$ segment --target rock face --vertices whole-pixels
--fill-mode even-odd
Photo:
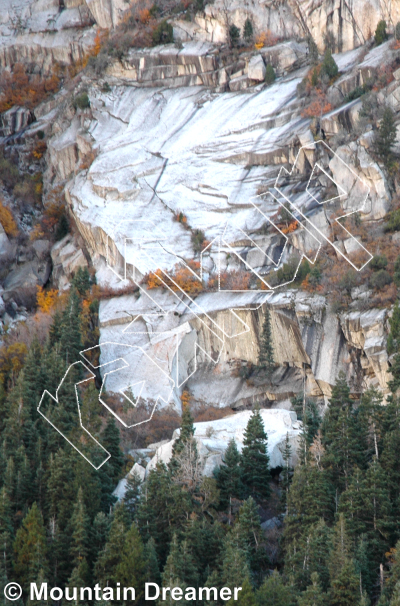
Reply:
[[[194,424],[195,431],[194,436],[196,440],[198,451],[201,460],[203,475],[212,476],[214,469],[222,464],[223,456],[230,439],[234,439],[240,452],[243,447],[244,432],[251,414],[248,410],[219,420]],[[301,431],[301,423],[297,420],[296,413],[292,411],[271,409],[267,410],[263,409],[260,411],[268,438],[268,450],[271,468],[283,467],[282,450],[287,435],[289,435],[289,441],[292,448],[292,456],[290,464],[293,468],[297,463],[299,438]],[[160,462],[167,464],[171,460],[173,443],[180,431],[176,430],[172,440],[158,448],[154,456],[146,468],[146,475]]]
[[[153,401],[160,397],[160,407],[171,402],[180,411],[180,396],[183,388],[188,388],[195,402],[207,405],[241,407],[257,403],[282,403],[303,390],[303,373],[307,393],[322,400],[328,397],[340,371],[344,372],[354,394],[359,394],[363,386],[374,385],[386,393],[390,370],[386,351],[387,311],[352,312],[338,317],[329,310],[325,297],[293,291],[272,295],[258,293],[206,293],[196,298],[196,307],[177,301],[171,293],[154,290],[137,296],[127,295],[101,302],[99,312],[102,349],[101,364],[106,364],[123,355],[128,365],[118,373],[111,373],[106,380],[106,390],[117,392],[131,387],[135,395]],[[274,357],[277,366],[270,385],[255,373],[246,379],[237,371],[249,364],[257,364],[263,312],[266,300],[270,309]]]
[[[202,230],[208,244],[201,257],[204,285],[211,275],[250,267],[261,278],[280,261],[286,263],[295,249],[317,252],[320,241],[310,232],[298,229],[286,240],[282,233],[264,232],[266,222],[279,208],[273,195],[258,196],[259,192],[274,188],[279,167],[297,165],[291,178],[278,183],[280,189],[320,232],[328,240],[331,230],[327,213],[306,188],[311,166],[325,158],[328,171],[349,197],[342,201],[344,213],[356,209],[361,197],[354,183],[361,182],[369,192],[368,203],[361,208],[363,221],[377,221],[387,212],[390,196],[382,171],[369,154],[367,134],[337,149],[337,154],[329,157],[315,140],[307,121],[301,115],[295,88],[304,76],[301,45],[292,43],[264,49],[230,75],[210,43],[189,42],[179,49],[172,45],[130,53],[107,94],[97,87],[89,87],[90,109],[62,121],[51,113],[54,136],[50,139],[48,180],[66,182],[66,197],[87,252],[97,272],[97,283],[123,289],[160,267],[170,272],[181,259],[201,260],[194,246],[194,230]],[[354,339],[349,321],[332,313],[324,297],[293,291],[273,294],[264,292],[205,292],[194,300],[167,292],[141,290],[137,296],[127,295],[100,302],[102,364],[124,355],[128,366],[107,376],[108,391],[131,388],[148,401],[173,404],[179,409],[183,385],[187,385],[197,403],[240,408],[259,402],[284,401],[302,390],[305,371],[307,393],[322,399],[328,397],[339,372],[343,369],[356,396],[363,381],[387,389],[389,365],[385,351],[386,319],[378,314],[379,340],[368,346],[369,332],[366,327],[367,350]],[[271,310],[276,371],[269,387],[254,373],[245,379],[247,364],[256,364],[263,313],[267,300]],[[345,81],[357,83],[359,68],[372,71],[391,49],[386,45],[371,50],[353,51],[335,56],[344,78],[335,95]],[[330,134],[353,128],[359,121],[359,100],[325,116],[322,123]],[[270,87],[255,86],[251,76],[252,66],[273,62],[286,47],[280,73],[293,69]],[[86,262],[67,242],[53,250],[53,265],[70,273],[75,262]],[[244,92],[221,92],[219,82],[224,69],[230,85],[253,86]],[[339,251],[348,255],[357,243],[346,236]],[[324,174],[319,175],[315,192],[325,187]],[[91,153],[93,162],[82,169],[82,161]],[[344,172],[344,165],[353,166],[353,172]],[[169,88],[159,88],[163,80]]]

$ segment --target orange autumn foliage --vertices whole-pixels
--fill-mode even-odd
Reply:
[[[288,226],[284,225],[286,226],[280,228],[283,234],[289,234],[293,232],[297,229],[299,224],[298,221],[294,220]]]
[[[37,288],[37,303],[39,310],[45,313],[50,313],[55,306],[57,302],[58,298],[58,290],[53,289],[46,291],[41,287],[39,285]]]
[[[326,99],[326,97],[321,91],[317,90],[317,98],[312,101],[310,105],[301,112],[301,117],[307,117],[311,118],[320,116],[332,110],[332,106]]]
[[[47,78],[41,78],[36,75],[28,75],[24,66],[20,63],[16,63],[13,68],[12,73],[4,70],[0,77],[0,113],[6,111],[15,105],[24,106],[30,109],[34,108],[37,104],[44,100],[48,95],[57,91],[60,83],[58,76],[54,74]]]
[[[18,232],[17,225],[13,216],[11,212],[7,207],[3,205],[0,200],[0,223],[4,230],[7,235],[13,237],[17,236]]]
[[[151,19],[151,14],[149,9],[145,8],[141,10],[139,10],[139,21],[143,24],[145,25],[149,23]]]
[[[278,42],[278,37],[273,34],[270,30],[265,31],[267,32],[263,32],[256,36],[255,43],[255,47],[258,51],[264,47],[268,47],[273,46]]]
[[[144,281],[149,289],[161,287],[169,287],[172,291],[177,292],[184,291],[187,295],[196,296],[203,290],[203,285],[199,278],[196,276],[200,268],[200,263],[192,261],[188,263],[188,266],[181,267],[178,263],[168,277],[160,268],[154,272],[150,272],[145,278]]]

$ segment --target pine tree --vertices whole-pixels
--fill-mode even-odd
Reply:
[[[200,582],[203,583],[207,579],[210,570],[214,570],[220,560],[221,545],[223,540],[224,532],[222,526],[218,523],[210,523],[207,519],[195,516],[193,516],[187,524],[183,535],[186,542],[191,553],[199,574]]]
[[[146,541],[153,537],[157,547],[157,555],[161,565],[164,563],[169,549],[169,544],[175,531],[180,529],[188,518],[192,510],[191,497],[178,486],[172,482],[171,476],[164,465],[158,464],[156,468],[150,472],[142,488],[140,501],[137,509],[136,518],[144,540]]]
[[[238,527],[235,527],[227,536],[224,542],[222,557],[221,578],[223,585],[232,589],[243,584],[245,580],[251,578],[251,573],[248,562],[248,554]]]
[[[339,72],[338,67],[332,55],[331,50],[327,48],[324,55],[324,58],[321,69],[321,73],[326,75],[330,79],[335,78]]]
[[[146,564],[145,572],[146,582],[151,582],[159,584],[161,579],[159,565],[157,555],[155,542],[152,536],[147,542],[144,547],[144,556]]]
[[[267,448],[267,436],[265,432],[264,425],[260,412],[257,408],[251,415],[244,433],[243,448],[241,456],[242,479],[246,490],[255,497],[268,498],[270,494],[270,485],[269,456]]]
[[[282,477],[281,482],[282,489],[281,500],[282,505],[286,508],[287,500],[287,495],[288,495],[291,477],[291,471],[290,464],[292,453],[292,448],[290,442],[289,433],[287,432],[285,440],[284,446],[281,450],[283,460],[284,464],[281,474]]]
[[[247,577],[242,584],[241,590],[238,594],[238,600],[231,599],[228,603],[227,601],[227,606],[257,606],[256,598],[250,581]]]
[[[110,517],[105,515],[104,511],[99,511],[95,517],[89,531],[90,533],[90,557],[91,561],[95,561],[103,550],[105,546],[110,529]]]
[[[242,480],[241,482],[240,454],[237,448],[235,440],[232,437],[229,441],[228,446],[223,456],[223,465],[215,471],[215,476],[217,480],[217,485],[220,492],[220,500],[221,506],[225,509],[229,506],[232,498],[240,499],[243,492]]]
[[[375,149],[377,154],[381,159],[387,169],[391,167],[393,160],[393,153],[392,148],[396,141],[397,134],[393,111],[390,107],[386,107],[383,113],[375,139]]]
[[[185,540],[179,542],[176,534],[174,534],[171,544],[169,554],[167,559],[162,577],[163,583],[172,586],[172,579],[179,579],[187,586],[196,586],[198,583],[198,571],[192,554],[189,548],[188,542]]]
[[[138,505],[140,493],[140,489],[142,482],[140,477],[137,472],[129,473],[127,480],[126,486],[126,490],[124,496],[124,503],[132,521],[133,521],[135,514],[136,509]]]
[[[265,78],[265,80],[266,84],[270,85],[274,83],[276,78],[276,75],[275,71],[273,67],[269,62],[266,67]]]
[[[179,435],[175,442],[173,446],[173,456],[179,454],[183,449],[186,442],[194,436],[195,431],[193,423],[193,418],[188,405],[184,405],[183,407],[181,424],[180,431]]]
[[[256,595],[257,603],[260,606],[294,606],[295,602],[295,596],[292,587],[285,584],[280,574],[275,570],[273,574],[266,578]]]
[[[312,584],[308,586],[305,592],[303,592],[298,601],[298,606],[325,606],[327,597],[323,592],[319,580],[319,576],[317,572],[313,572],[311,578]]]
[[[4,487],[0,491],[0,555],[1,569],[4,578],[8,578],[10,574],[12,566],[14,531],[12,521],[12,517],[10,500]]]
[[[246,43],[250,43],[252,41],[253,37],[253,26],[252,22],[250,18],[247,18],[244,24],[243,33],[243,37],[246,42]]]
[[[356,570],[354,562],[352,559],[345,559],[341,568],[331,582],[331,588],[329,592],[330,606],[354,606],[360,599],[359,579]]]
[[[329,409],[325,416],[322,428],[322,440],[326,451],[323,460],[323,465],[329,472],[332,482],[340,490],[348,486],[352,470],[357,466],[362,466],[363,457],[366,447],[360,440],[361,429],[358,423],[348,385],[344,373],[340,372],[332,391],[332,395],[329,401]]]
[[[266,378],[270,380],[272,376],[274,368],[274,361],[272,337],[271,322],[270,309],[266,307],[260,343],[258,363],[258,368],[262,371]]]
[[[400,606],[400,582],[398,582],[395,586],[393,594],[389,604],[389,606]]]
[[[83,348],[81,336],[81,305],[78,293],[75,288],[71,288],[67,304],[65,309],[62,314],[60,330],[60,352],[67,365],[68,365],[80,360],[80,352]]]
[[[386,21],[382,20],[380,20],[377,25],[375,33],[375,41],[377,45],[379,45],[383,43],[387,38],[386,25]]]
[[[268,565],[268,559],[259,515],[256,504],[251,496],[244,503],[240,509],[236,525],[240,539],[245,547],[248,555],[249,566],[257,583],[261,580],[264,573]]]
[[[70,523],[72,540],[70,551],[74,566],[79,566],[82,560],[86,558],[88,554],[89,522],[88,516],[87,516],[83,499],[83,493],[82,488],[79,488],[77,500],[74,506]]]
[[[309,36],[308,41],[308,53],[310,60],[312,66],[313,66],[317,65],[319,61],[319,57],[318,48],[312,36]]]
[[[46,535],[42,515],[35,502],[26,515],[21,526],[17,532],[14,546],[15,556],[14,574],[19,583],[27,590],[30,582],[35,582],[37,579],[41,570],[46,574],[48,568]]]
[[[74,275],[72,279],[71,284],[77,291],[81,297],[85,297],[91,286],[90,275],[87,267],[79,267]]]
[[[115,583],[120,582],[122,587],[132,587],[136,588],[136,598],[139,602],[143,596],[147,565],[145,557],[145,553],[144,546],[137,528],[136,524],[132,523],[129,529],[125,534],[122,548],[120,552],[120,558],[114,569],[112,576],[110,575],[111,580]]]
[[[101,467],[104,468],[104,472],[108,473],[113,482],[116,484],[120,478],[124,463],[124,457],[120,445],[120,432],[116,425],[114,418],[110,417],[102,434],[101,439],[101,443],[106,450],[111,454],[111,458],[107,462],[107,463]]]
[[[97,580],[105,587],[108,583],[112,583],[118,581],[116,577],[116,570],[121,560],[121,555],[123,551],[125,543],[125,536],[129,527],[129,518],[127,513],[123,504],[119,504],[115,509],[107,541],[102,551],[99,556],[95,566],[95,575]]]

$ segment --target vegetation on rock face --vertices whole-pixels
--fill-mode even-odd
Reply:
[[[172,43],[174,40],[173,33],[173,29],[172,25],[165,20],[162,20],[157,26],[154,30],[152,36],[153,45],[155,46],[161,44],[165,44]]]
[[[238,44],[240,37],[240,31],[238,27],[236,25],[232,24],[229,28],[229,38],[230,44],[233,48],[234,47]]]
[[[243,32],[243,37],[246,42],[246,43],[250,43],[252,41],[254,33],[253,24],[251,20],[252,19],[247,18],[244,25]]]
[[[265,311],[259,350],[258,363],[258,367],[266,378],[270,380],[272,376],[275,365],[272,340],[271,317],[270,311],[267,305]]]
[[[272,84],[275,80],[276,76],[275,71],[272,65],[269,63],[266,67],[265,82],[268,84]]]
[[[395,122],[394,118],[394,114],[391,108],[387,107],[384,110],[375,138],[375,151],[388,170],[392,166],[394,158],[394,154],[392,149],[396,141],[397,134]]]
[[[387,39],[387,35],[386,28],[387,25],[385,20],[380,20],[377,25],[375,33],[375,41],[377,45],[381,44]]]

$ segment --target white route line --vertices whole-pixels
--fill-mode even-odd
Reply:
[[[366,189],[366,194],[361,207],[334,219],[340,226],[368,255],[369,259],[359,268],[332,242],[321,231],[283,192],[278,183],[282,176],[291,176],[296,168],[300,153],[311,147],[301,146],[290,171],[281,166],[273,188],[285,202],[283,202],[271,192],[267,192],[281,208],[285,209],[317,245],[313,256],[299,250],[300,258],[293,279],[283,284],[272,286],[236,251],[226,239],[227,223],[222,234],[207,245],[200,253],[200,276],[179,255],[162,245],[162,241],[167,239],[164,234],[158,234],[158,228],[152,221],[144,219],[132,220],[124,219],[118,223],[114,230],[114,241],[116,241],[117,231],[122,224],[127,223],[131,225],[142,224],[152,227],[150,232],[145,227],[140,237],[123,237],[123,276],[114,268],[110,256],[110,236],[107,236],[106,264],[116,276],[123,280],[127,280],[127,242],[139,242],[139,251],[134,253],[134,259],[138,254],[145,256],[158,271],[158,278],[163,285],[177,300],[191,314],[216,338],[220,345],[216,360],[196,342],[194,346],[194,369],[183,381],[179,383],[179,350],[183,335],[170,329],[148,332],[146,317],[166,315],[173,313],[164,309],[135,278],[131,278],[142,294],[149,298],[160,312],[137,313],[129,324],[122,332],[126,334],[147,334],[149,338],[153,335],[169,334],[178,341],[173,358],[176,362],[176,380],[139,346],[113,342],[104,342],[80,352],[84,360],[94,369],[103,368],[120,361],[122,365],[104,374],[99,396],[99,400],[125,428],[135,427],[151,420],[160,400],[168,403],[175,387],[180,388],[197,370],[197,356],[199,352],[215,364],[219,362],[226,340],[235,338],[250,331],[250,327],[239,317],[237,311],[257,310],[268,300],[276,289],[294,282],[304,257],[312,265],[317,260],[323,241],[328,242],[356,271],[361,271],[372,258],[372,254],[341,224],[339,220],[361,211],[364,207],[370,191],[369,186],[321,139],[314,144],[323,144],[355,177],[352,187],[358,180]],[[140,351],[150,360],[167,379],[171,386],[167,399],[158,396],[148,419],[129,425],[111,408],[103,398],[107,376],[131,366],[123,356],[101,365],[94,366],[85,355],[91,350],[100,349],[106,345],[114,345]],[[243,331],[230,335],[211,317],[177,282],[172,273],[158,266],[151,252],[160,251],[175,258],[178,263],[191,272],[195,279],[203,282],[203,256],[217,244],[218,260],[218,292],[239,293],[246,292],[265,294],[265,300],[256,307],[229,308],[230,312],[243,327]],[[79,452],[96,470],[100,468],[111,456],[82,424],[77,385],[93,379],[95,375],[86,365],[79,361],[70,365],[57,389],[55,398],[46,389],[36,410]],[[60,431],[40,409],[46,394],[59,405],[58,392],[71,368],[81,364],[92,376],[75,384],[75,392],[80,426],[108,456],[104,460],[100,465],[96,466]],[[226,253],[226,248],[239,259],[251,273],[255,275],[267,289],[221,289],[221,254]],[[307,193],[320,205],[345,197],[349,194],[332,178],[317,161],[313,167],[306,189]],[[314,196],[309,187],[317,167],[337,187],[339,195],[321,202]],[[251,200],[254,209],[284,238],[285,242],[278,261],[274,261],[243,229],[237,228],[266,259],[278,269],[288,245],[289,237]],[[118,392],[133,406],[137,406],[147,380],[139,380]],[[136,385],[141,385],[139,394],[133,402],[126,392]],[[146,323],[146,333],[142,330],[130,330],[140,318]],[[322,239],[321,241],[306,225],[315,230]],[[262,198],[266,194],[260,194],[253,199]],[[116,255],[120,254],[115,243]],[[299,221],[299,215],[304,223]],[[223,252],[222,244],[226,247]]]

